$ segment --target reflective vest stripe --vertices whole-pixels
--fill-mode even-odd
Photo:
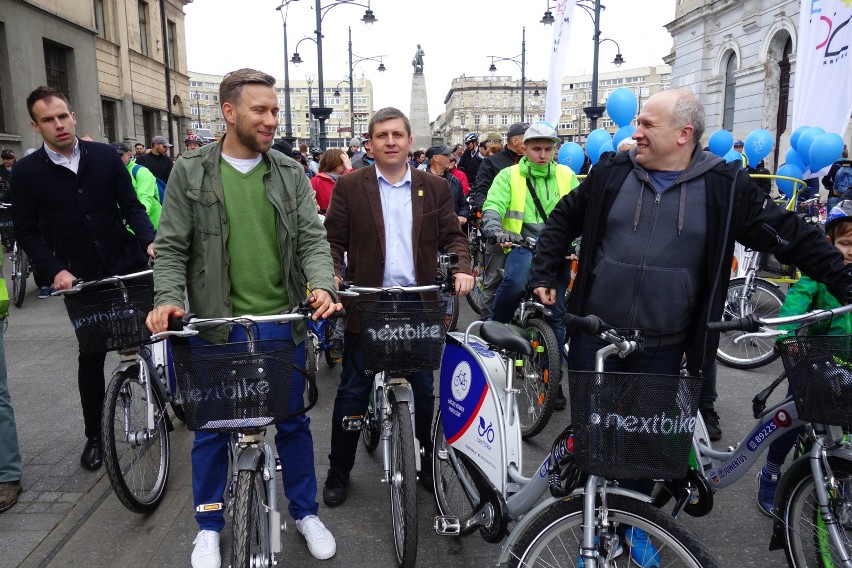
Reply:
[[[512,233],[521,234],[528,191],[526,184],[526,178],[521,174],[519,165],[513,165],[510,171],[510,186],[511,192],[509,205],[502,219],[502,227]],[[574,173],[570,168],[562,165],[555,165],[555,175],[560,198],[570,192],[573,185]]]

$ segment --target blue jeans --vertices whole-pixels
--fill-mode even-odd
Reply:
[[[373,384],[373,377],[365,374],[363,351],[358,343],[362,335],[346,331],[344,337],[344,345],[341,378],[334,403],[332,422],[331,453],[329,455],[330,467],[338,472],[346,479],[354,465],[360,432],[356,431],[344,431],[343,426],[343,418],[349,416],[361,416],[365,414]],[[434,405],[433,371],[422,371],[406,376],[414,392],[415,424],[415,435],[424,449],[431,450],[431,427]]]
[[[14,413],[8,388],[8,377],[5,359],[5,352],[2,337],[3,333],[4,321],[0,319],[0,482],[7,482],[21,480],[22,462],[19,447]]]
[[[288,509],[292,517],[297,520],[309,515],[315,515],[319,509],[316,499],[317,486],[314,465],[313,443],[310,428],[310,419],[303,413],[276,424],[275,444],[281,461],[284,492],[289,502]],[[206,431],[196,431],[191,456],[194,506],[222,501],[228,478],[228,442],[231,434]],[[292,340],[291,325],[260,324],[256,338]],[[195,514],[200,529],[220,532],[224,526],[224,516],[222,510]],[[290,395],[290,410],[296,410],[304,406],[305,377],[295,370]],[[294,365],[300,368],[305,367],[305,351],[303,342],[295,346]],[[246,341],[244,328],[235,326],[228,338],[228,342]],[[191,338],[194,343],[205,343],[201,338]]]
[[[527,288],[533,256],[531,250],[518,248],[510,251],[505,260],[503,278],[495,294],[491,319],[503,323],[509,323]],[[569,271],[566,263],[557,275],[556,292],[556,303],[550,307],[552,315],[546,318],[553,329],[560,349],[560,354],[565,341],[565,326],[564,322],[565,306],[565,295],[569,278]]]

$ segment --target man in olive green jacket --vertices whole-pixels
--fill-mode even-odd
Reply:
[[[328,316],[337,309],[332,261],[325,231],[319,219],[314,194],[299,164],[270,148],[278,122],[278,106],[273,77],[253,69],[240,69],[225,76],[220,84],[221,113],[228,124],[227,135],[217,142],[187,153],[176,163],[170,176],[155,244],[155,307],[148,318],[148,327],[156,333],[165,329],[169,316],[183,316],[184,289],[191,309],[199,318],[275,314],[294,307],[306,297],[307,281],[311,281],[311,305],[316,311],[314,317]],[[317,517],[316,484],[312,438],[307,415],[299,414],[277,423],[276,447],[281,458],[283,489],[289,501],[289,510],[312,555],[319,559],[331,558],[337,549],[334,538]],[[221,508],[209,506],[222,502],[228,476],[227,433],[197,430],[192,451],[193,496],[199,530],[192,556],[192,568],[220,568],[219,536],[225,522]],[[294,342],[294,367],[303,368],[305,361],[305,325],[257,324],[255,338]],[[191,338],[191,344],[247,341],[242,326],[221,326],[205,334],[203,339]],[[305,377],[293,371],[288,410],[295,411],[303,406]]]

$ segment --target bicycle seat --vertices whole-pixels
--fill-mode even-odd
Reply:
[[[498,322],[490,321],[485,321],[480,328],[480,336],[488,343],[502,349],[525,356],[531,356],[533,352],[529,339],[522,336],[513,331],[509,326]]]

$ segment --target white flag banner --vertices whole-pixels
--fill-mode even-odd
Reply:
[[[573,15],[575,0],[558,0],[556,8],[551,53],[551,58],[547,86],[545,120],[557,128],[561,115],[561,95],[563,80],[563,72],[568,54],[568,43]]]
[[[844,136],[852,111],[852,58],[850,54],[850,42],[852,38],[852,3],[848,0],[802,0],[800,9],[794,86],[793,117],[793,129],[803,126],[816,127]]]

